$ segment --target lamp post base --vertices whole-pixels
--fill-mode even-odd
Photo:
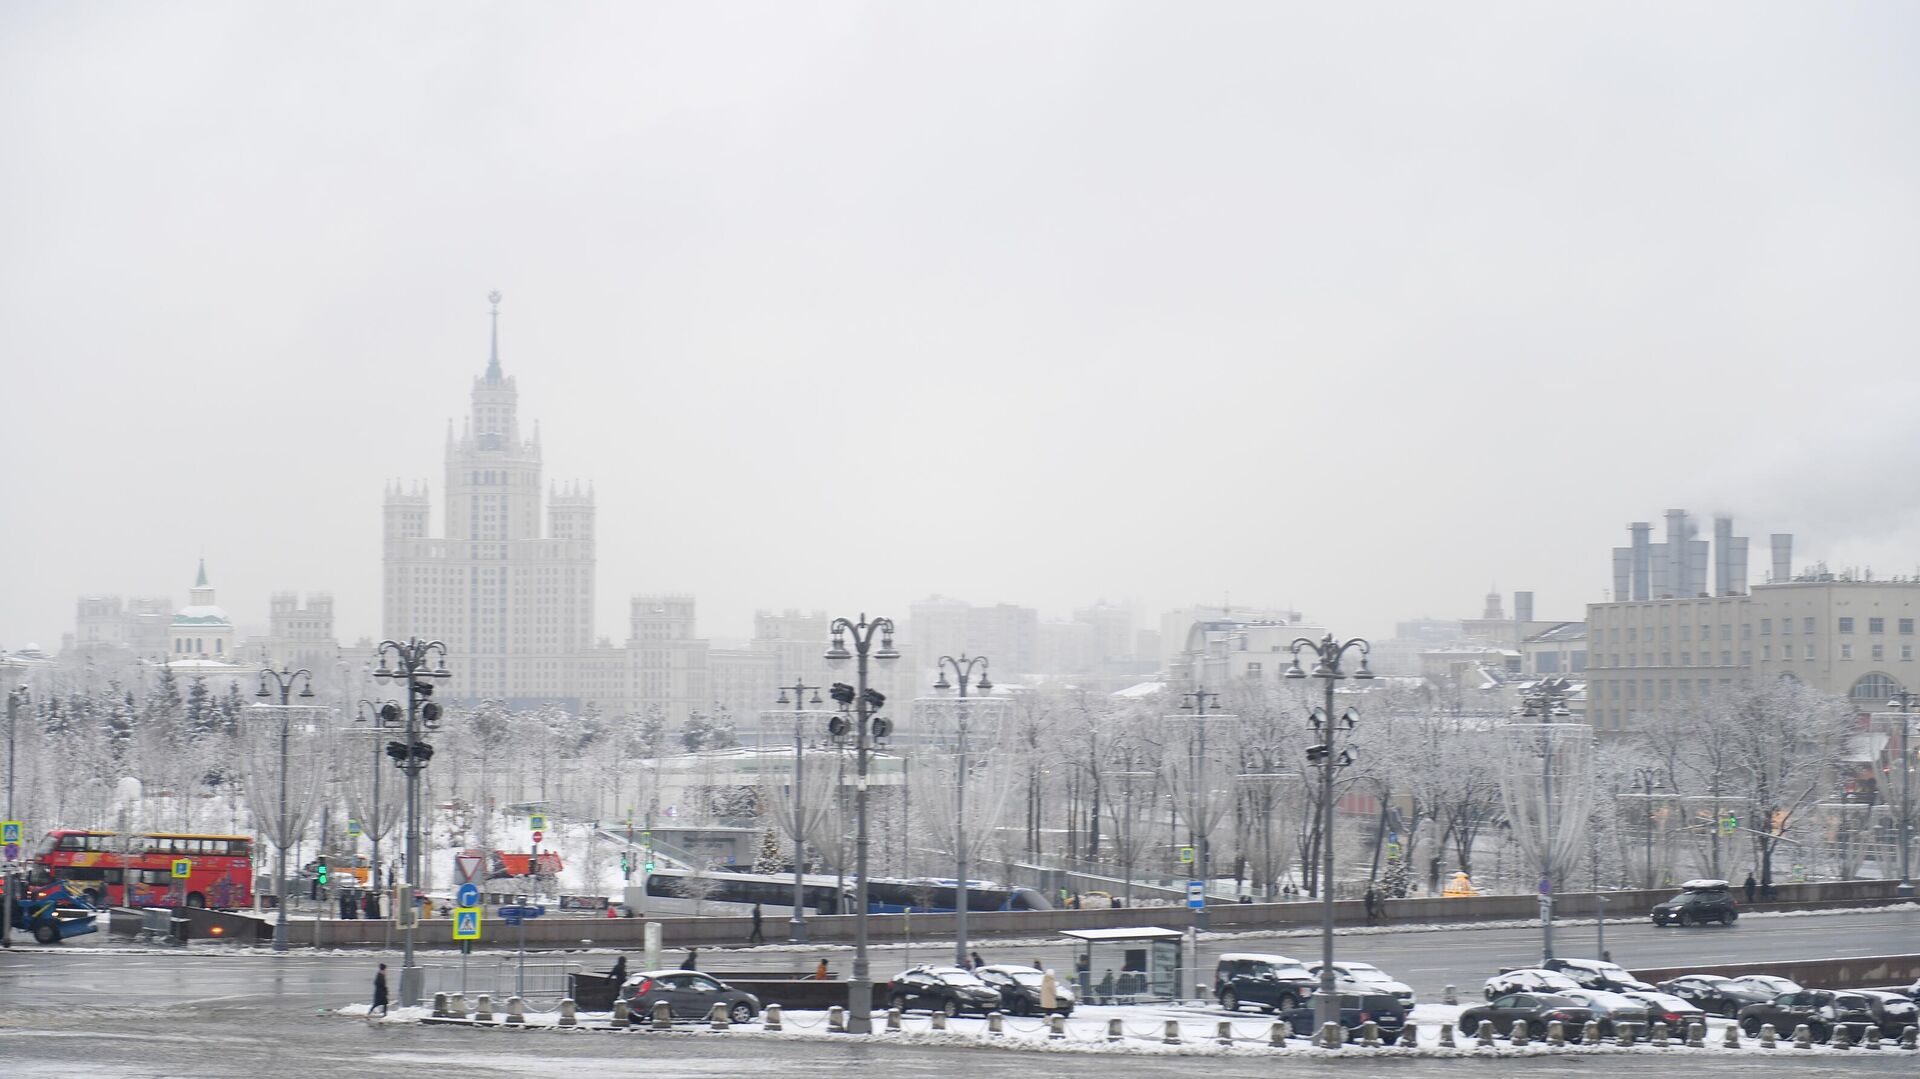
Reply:
[[[400,973],[398,998],[401,1005],[407,1007],[417,1006],[423,995],[425,968],[420,966],[402,967]]]
[[[1911,881],[1903,880],[1898,884],[1894,890],[1894,896],[1905,898],[1912,898],[1915,894],[1915,886]]]
[[[789,924],[789,943],[806,943],[807,937],[805,923],[801,918],[791,918]]]

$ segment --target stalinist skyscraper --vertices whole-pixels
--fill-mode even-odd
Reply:
[[[430,500],[425,484],[390,484],[385,498],[383,631],[397,640],[413,635],[444,640],[453,676],[443,693],[461,699],[502,698],[517,704],[578,698],[578,663],[593,643],[595,572],[595,510],[592,489],[573,484],[546,495],[546,534],[541,531],[542,494],[541,451],[537,425],[531,438],[521,437],[516,380],[503,375],[499,350],[497,291],[488,296],[492,306],[492,348],[485,374],[472,382],[470,415],[457,438],[450,423],[446,451],[444,535],[434,538],[429,527]]]

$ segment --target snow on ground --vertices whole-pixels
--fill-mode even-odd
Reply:
[[[985,1017],[957,1017],[947,1021],[947,1030],[933,1030],[933,1016],[916,1012],[902,1016],[900,1031],[884,1031],[886,1013],[875,1013],[876,1040],[906,1044],[986,1046],[1016,1050],[1153,1054],[1352,1056],[1356,1055],[1506,1057],[1566,1054],[1607,1055],[1626,1053],[1842,1053],[1826,1045],[1796,1051],[1785,1037],[1774,1050],[1762,1049],[1754,1039],[1743,1039],[1739,1049],[1727,1049],[1721,1042],[1731,1021],[1711,1018],[1704,1048],[1688,1048],[1680,1037],[1661,1049],[1645,1043],[1551,1046],[1539,1041],[1518,1048],[1503,1040],[1490,1047],[1475,1046],[1473,1038],[1455,1034],[1456,1047],[1441,1047],[1441,1028],[1457,1023],[1461,1007],[1421,1004],[1412,1013],[1419,1035],[1419,1047],[1321,1049],[1298,1037],[1288,1037],[1281,1048],[1270,1045],[1273,1019],[1248,1013],[1233,1016],[1209,1005],[1083,1006],[1066,1020],[1064,1037],[1053,1038],[1046,1020],[1004,1017],[1002,1034],[991,1033]],[[803,1038],[847,1038],[846,1034],[829,1030],[827,1012],[784,1010],[780,1030],[767,1030],[764,1014],[752,1023],[713,1032],[706,1021],[676,1020],[673,1032],[652,1031],[643,1023],[628,1031],[609,1030],[606,1013],[581,1013],[576,1029],[560,1028],[558,1011],[527,1011],[526,1028],[558,1035]],[[335,1015],[395,1026],[431,1022],[459,1028],[460,1021],[433,1020],[431,1007],[397,1008],[386,1016],[368,1016],[368,1005],[356,1004],[339,1009]],[[503,1001],[492,1004],[496,1028],[506,1015]],[[1110,1041],[1110,1022],[1119,1019],[1122,1038]],[[1178,1024],[1177,1042],[1167,1041],[1168,1023]],[[1883,1052],[1903,1052],[1892,1039],[1885,1039]]]

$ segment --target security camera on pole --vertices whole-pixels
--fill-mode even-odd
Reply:
[[[1360,637],[1340,642],[1330,632],[1317,642],[1301,636],[1290,644],[1293,660],[1283,677],[1293,680],[1310,677],[1300,666],[1300,653],[1304,648],[1317,656],[1311,676],[1324,681],[1324,704],[1309,712],[1309,725],[1322,741],[1307,748],[1308,763],[1319,768],[1321,775],[1319,803],[1322,864],[1320,878],[1322,957],[1319,989],[1315,996],[1316,1030],[1339,1021],[1339,1004],[1336,992],[1334,964],[1333,826],[1334,822],[1333,777],[1336,768],[1352,765],[1356,755],[1352,746],[1336,750],[1337,737],[1351,733],[1359,716],[1357,709],[1349,708],[1336,721],[1334,717],[1335,682],[1347,677],[1340,667],[1348,650],[1358,650],[1361,656],[1358,668],[1350,677],[1358,681],[1374,678],[1368,666],[1369,643]]]
[[[831,646],[824,656],[831,670],[840,670],[857,657],[856,685],[833,684],[831,696],[851,712],[851,732],[848,717],[835,715],[828,728],[837,739],[853,734],[856,750],[855,954],[849,986],[848,1033],[871,1034],[872,985],[868,952],[868,866],[869,848],[868,811],[868,768],[873,739],[885,739],[891,730],[891,722],[876,715],[886,698],[868,687],[869,659],[889,665],[901,657],[893,644],[894,622],[881,616],[869,621],[863,612],[857,622],[838,617],[831,623]],[[845,644],[850,634],[855,648],[851,653]],[[876,633],[880,638],[878,651],[873,649]]]
[[[414,931],[418,918],[414,894],[421,879],[418,818],[418,777],[432,759],[433,747],[421,740],[422,729],[436,729],[441,715],[440,705],[424,700],[435,691],[430,679],[446,679],[452,676],[445,664],[446,645],[413,637],[404,642],[385,640],[375,650],[380,665],[373,673],[378,680],[403,680],[407,690],[405,741],[389,741],[385,751],[407,779],[404,882],[396,890],[395,916],[403,929],[403,961],[398,1002],[403,1006],[417,1006],[422,995],[424,972],[415,960]],[[427,664],[437,656],[437,665],[430,669]]]

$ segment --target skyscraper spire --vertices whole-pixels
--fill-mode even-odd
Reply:
[[[491,311],[492,326],[490,360],[486,373],[486,381],[497,382],[503,378],[498,351],[498,306],[502,298],[502,292],[494,290],[487,295],[492,306]]]

